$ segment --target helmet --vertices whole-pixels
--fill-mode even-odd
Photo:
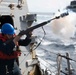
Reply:
[[[15,34],[15,30],[13,26],[9,23],[6,23],[2,25],[1,33],[2,32],[4,34],[11,34],[11,35]]]

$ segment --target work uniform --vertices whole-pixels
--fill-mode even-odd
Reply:
[[[0,34],[0,75],[21,75],[20,69],[19,68],[16,62],[16,58],[20,55],[20,52],[12,50],[15,48],[15,44],[14,44],[13,40],[10,40],[10,41],[5,37],[3,36],[5,35]],[[18,45],[21,46],[27,46],[31,41],[32,40],[26,37],[26,39],[21,39],[18,41]]]

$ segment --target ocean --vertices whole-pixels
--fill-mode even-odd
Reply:
[[[58,62],[59,63],[57,59],[59,59],[60,56],[61,58],[61,62],[60,60],[61,66],[61,70],[60,74],[63,75],[66,73],[67,73],[68,65],[67,66],[68,60],[69,58],[70,62],[70,66],[73,71],[72,70],[73,74],[74,75],[76,75],[75,73],[76,69],[76,57],[75,59],[76,55],[76,39],[75,32],[76,28],[75,30],[75,25],[71,25],[69,24],[72,23],[74,24],[73,21],[70,21],[74,19],[71,18],[71,19],[68,17],[67,17],[69,22],[63,21],[64,22],[60,22],[64,19],[67,20],[66,18],[64,18],[59,21],[56,20],[51,23],[46,24],[46,25],[35,30],[32,32],[37,36],[36,41],[38,42],[37,44],[36,51],[39,61],[40,59],[40,64],[42,68],[43,69],[45,70],[43,71],[48,70],[48,75],[56,75],[57,73],[57,69],[59,66]],[[33,25],[36,25],[40,23],[44,22],[48,20],[51,20],[54,16],[54,14],[37,14],[37,21],[33,23],[35,24]],[[67,57],[69,53],[69,57],[66,58],[66,55]]]

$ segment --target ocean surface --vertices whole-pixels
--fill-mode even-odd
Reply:
[[[59,28],[60,30],[59,26],[58,26],[55,28],[53,28],[51,25],[53,24],[50,23],[46,24],[46,25],[35,30],[32,32],[37,36],[36,41],[38,42],[37,45],[36,49],[37,55],[40,61],[40,66],[41,64],[42,69],[47,70],[48,70],[48,72],[49,74],[47,75],[56,75],[58,69],[57,69],[59,65],[58,63],[60,62],[57,63],[59,56],[59,54],[61,58],[62,57],[60,64],[61,62],[61,71],[63,71],[59,73],[62,75],[65,75],[63,74],[69,72],[67,71],[68,67],[67,63],[68,59],[70,59],[70,66],[73,71],[72,70],[73,74],[74,75],[76,75],[75,70],[76,72],[76,41],[75,32],[75,28],[74,29],[73,36],[69,36],[72,35],[72,31],[70,30],[68,31],[69,28],[70,27],[73,28],[69,25],[69,27],[68,26],[65,25],[65,27],[62,26],[64,29],[64,31],[60,34]],[[37,14],[37,21],[33,23],[35,24],[33,25],[36,25],[45,21],[50,20],[55,16],[52,14]],[[55,32],[53,32],[57,29],[59,29]],[[56,29],[54,31],[51,29]],[[57,25],[60,23],[57,23],[54,25],[58,24]],[[65,30],[66,27],[67,30]],[[72,26],[74,27],[76,26]],[[65,35],[64,33],[65,31]],[[69,53],[69,57],[68,56]],[[67,59],[66,57],[67,55]],[[67,36],[69,37],[66,37]]]

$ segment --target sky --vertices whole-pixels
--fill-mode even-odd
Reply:
[[[70,1],[73,1],[71,0],[27,0],[28,7],[30,12],[54,12],[58,10],[58,9],[62,9],[69,5],[70,5]]]

